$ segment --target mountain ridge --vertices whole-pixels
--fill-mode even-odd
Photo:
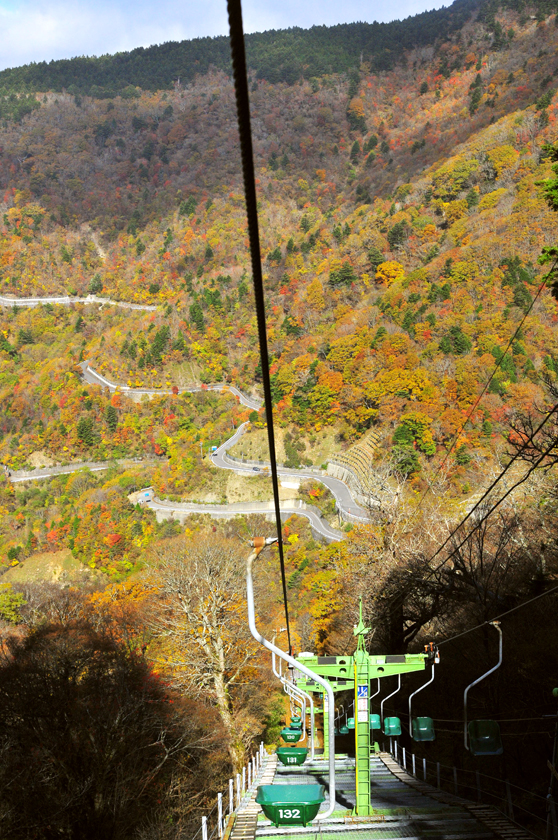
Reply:
[[[460,29],[471,15],[483,6],[483,0],[454,0],[450,7],[419,13],[402,21],[340,24],[334,26],[294,27],[284,30],[272,30],[245,35],[248,68],[259,78],[274,83],[282,81],[289,84],[323,74],[345,72],[357,67],[364,61],[369,61],[373,70],[389,70],[403,49],[411,49],[443,39]],[[0,71],[0,91],[40,92],[67,89],[70,93],[94,95],[99,98],[110,98],[118,94],[131,98],[136,95],[135,85],[147,90],[171,89],[177,80],[191,82],[197,75],[207,73],[210,67],[231,74],[229,36],[215,36],[142,47],[111,55],[79,57],[38,62]],[[548,0],[535,0],[537,8],[555,8]],[[484,1],[485,8],[490,9],[490,2]]]

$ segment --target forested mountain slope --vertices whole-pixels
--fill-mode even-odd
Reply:
[[[334,653],[351,650],[358,599],[363,598],[371,651],[396,653],[456,634],[541,595],[543,599],[504,618],[505,665],[487,693],[478,691],[478,709],[503,721],[506,761],[488,770],[546,795],[550,724],[550,693],[556,670],[555,611],[551,593],[558,571],[556,545],[556,411],[540,436],[530,434],[557,397],[558,309],[537,262],[543,248],[556,245],[556,215],[546,203],[542,182],[551,177],[557,133],[558,30],[554,4],[464,2],[390,25],[365,24],[249,36],[250,91],[278,452],[292,465],[322,465],[373,431],[379,441],[371,470],[376,497],[369,526],[344,526],[347,540],[326,547],[314,539],[306,522],[294,517],[284,527],[286,570],[294,642],[297,649]],[[125,769],[143,788],[113,785],[91,775],[101,834],[159,840],[197,831],[199,814],[263,735],[272,744],[284,711],[266,680],[267,667],[245,631],[242,554],[250,537],[275,528],[257,517],[216,524],[191,516],[185,528],[133,503],[133,491],[151,485],[158,496],[210,503],[270,498],[266,476],[225,476],[213,467],[207,453],[247,420],[246,447],[260,456],[266,415],[240,405],[229,392],[176,393],[191,383],[231,383],[260,395],[261,378],[234,101],[226,38],[15,69],[0,74],[0,296],[99,295],[156,307],[156,311],[132,311],[99,303],[0,310],[0,462],[9,469],[127,457],[136,461],[25,484],[0,483],[0,632],[8,658],[0,667],[3,697],[25,685],[18,673],[39,673],[48,716],[57,695],[47,687],[57,663],[96,660],[99,675],[74,693],[76,729],[90,750],[111,726],[102,713],[84,731],[80,700],[120,691],[156,732],[144,764]],[[22,694],[11,719],[2,702],[0,812],[2,837],[37,835],[36,803],[50,802],[49,830],[78,833],[85,814],[50,768],[73,753],[50,727],[41,751],[26,749],[28,699]],[[440,721],[436,759],[476,769],[462,751],[461,688],[494,663],[494,649],[483,629],[446,646],[438,693],[426,711]],[[278,559],[271,551],[258,570],[260,619],[270,633],[284,622]],[[488,518],[485,505],[454,534],[452,529],[529,438],[532,444],[495,488],[490,504],[536,463],[542,465]],[[167,390],[152,400],[90,385],[81,377],[83,360],[115,382]],[[334,500],[318,482],[305,482],[297,494],[336,520]],[[218,606],[215,626],[186,613],[210,594]],[[83,759],[66,776],[82,791]],[[136,744],[135,729],[122,727],[120,745]],[[208,653],[214,643],[228,650],[226,662]],[[162,726],[170,761],[159,764]],[[43,777],[50,786],[30,797]]]
[[[500,10],[492,28],[473,18],[446,42],[409,51],[393,71],[377,73],[366,63],[347,76],[328,75],[292,86],[253,80],[251,92],[275,395],[279,419],[306,430],[333,423],[343,441],[351,442],[376,422],[387,436],[403,423],[423,430],[411,433],[417,450],[429,458],[454,435],[533,298],[542,272],[535,264],[541,248],[554,242],[555,220],[536,184],[551,171],[543,147],[555,138],[556,107],[552,85],[558,66],[555,16],[539,19]],[[109,101],[49,93],[36,111],[4,128],[0,161],[4,205],[1,280],[4,294],[101,293],[128,300],[164,304],[159,314],[134,318],[85,314],[72,359],[86,358],[119,381],[159,385],[185,373],[206,382],[229,380],[249,389],[258,367],[236,129],[231,81],[224,73],[211,72],[188,87]],[[489,445],[492,426],[504,430],[513,413],[543,400],[541,374],[554,375],[556,305],[546,293],[538,301],[474,417],[461,445],[479,451]],[[6,375],[36,351],[25,337],[38,338],[33,311],[7,328]],[[38,445],[32,432],[21,450],[23,458]],[[60,422],[56,411],[41,423]]]

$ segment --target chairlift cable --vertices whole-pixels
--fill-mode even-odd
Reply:
[[[501,366],[505,357],[519,334],[526,320],[553,272],[558,264],[557,258],[551,268],[544,277],[543,281],[539,287],[536,294],[518,326],[508,343],[502,355],[493,369],[491,374],[460,427],[455,433],[444,458],[434,474],[433,481],[438,476],[448,459],[455,446],[458,439],[465,426],[470,419],[490,385],[495,375]],[[432,481],[423,494],[413,514],[416,515],[429,492],[431,492]]]
[[[256,190],[250,117],[250,111],[245,50],[242,16],[241,0],[228,0],[228,10],[233,74],[241,152],[244,187],[257,320],[269,449],[279,553],[289,652],[292,648],[291,642],[280,507],[278,478],[273,421],[273,410],[269,369],[264,291],[263,284]]]
[[[553,442],[529,470],[515,483],[503,495],[482,518],[482,519],[452,552],[436,568],[431,570],[432,575],[445,565],[483,521],[489,517],[506,498],[535,471],[555,446]],[[467,514],[449,535],[428,561],[428,566],[434,560],[457,532],[474,513],[519,457],[521,453],[517,452]],[[546,415],[537,428],[530,436],[527,442],[532,442],[535,436],[539,433],[550,418],[558,409],[557,402]]]
[[[486,621],[456,635],[437,643],[439,647],[444,644],[448,643],[466,635],[506,616],[546,596],[558,591],[558,586],[556,586],[551,589],[522,603],[499,615],[492,619]]]

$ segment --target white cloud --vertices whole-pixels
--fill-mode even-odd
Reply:
[[[77,2],[40,2],[25,0],[15,8],[0,7],[0,29],[2,36],[0,51],[0,68],[12,67],[33,61],[45,61],[82,55],[101,55],[172,40],[224,34],[227,30],[226,6],[219,0],[205,0],[203,16],[199,11],[199,4],[191,4],[192,14],[188,14],[188,8],[174,0],[165,0],[155,3],[132,3],[128,0],[94,3],[89,0]]]
[[[339,23],[366,22],[385,22],[397,19],[402,19],[429,9],[441,8],[445,4],[443,0],[398,0],[388,4],[364,3],[360,0],[346,0],[342,3],[331,0],[307,0],[303,3],[298,0],[283,0],[279,3],[259,0],[244,0],[243,5],[244,28],[246,32],[251,32],[299,26],[306,28],[316,25],[324,25],[331,26]]]

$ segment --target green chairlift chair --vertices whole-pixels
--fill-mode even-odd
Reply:
[[[499,724],[493,720],[473,720],[468,723],[469,747],[472,754],[476,756],[496,756],[503,754],[503,748]]]
[[[325,786],[313,784],[309,785],[298,785],[276,784],[274,785],[262,785],[257,788],[256,802],[260,804],[265,815],[275,827],[296,825],[297,826],[306,826],[317,816],[320,806],[325,800]]]
[[[284,765],[290,766],[295,765],[302,765],[306,760],[308,753],[308,749],[299,747],[280,747],[275,750],[280,762]]]
[[[422,717],[412,718],[412,698],[429,685],[433,683],[435,675],[435,665],[439,663],[440,659],[437,649],[436,651],[430,679],[416,690],[409,695],[409,731],[414,741],[431,741],[435,740],[435,732],[433,720],[429,717]]]
[[[286,727],[281,730],[281,738],[288,743],[294,743],[298,742],[301,738],[302,734],[301,730],[297,730]]]
[[[394,737],[401,735],[401,723],[400,718],[396,717],[388,717],[384,719],[384,735]]]
[[[394,696],[401,688],[401,674],[398,674],[398,684],[396,689],[389,695],[384,698],[381,703],[380,719],[383,724],[383,731],[385,736],[397,736],[401,734],[401,723],[399,717],[392,717],[384,718],[383,711],[385,701]]]
[[[350,730],[347,724],[347,714],[344,709],[344,705],[339,708],[342,709],[345,716],[345,723],[340,725],[338,731],[340,736],[341,735],[345,735],[349,734]],[[340,716],[339,720],[341,720],[341,714],[340,712]]]
[[[467,721],[467,697],[469,690],[495,671],[501,666],[503,658],[503,643],[502,632],[499,621],[488,622],[499,632],[499,658],[497,664],[469,685],[464,691],[464,744],[466,749],[476,756],[493,756],[503,754],[503,749],[499,724],[493,720],[479,720]]]
[[[435,740],[435,732],[433,719],[429,717],[417,717],[412,720],[411,734],[414,741],[431,741]]]

